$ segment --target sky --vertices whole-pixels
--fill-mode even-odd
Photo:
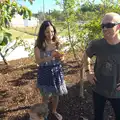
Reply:
[[[26,2],[23,0],[18,0],[19,4],[27,6],[33,13],[37,13],[39,11],[43,11],[43,0],[37,0],[33,1],[33,2],[32,6],[28,1],[29,0],[26,0]],[[60,9],[58,5],[56,5],[55,0],[44,0],[44,8],[45,12],[48,12],[50,10],[54,10],[55,9],[59,10]]]
[[[26,2],[23,0],[18,0],[19,4],[27,6],[32,12],[33,13],[38,13],[39,11],[43,11],[43,1],[44,1],[44,8],[45,12],[48,12],[50,10],[55,10],[53,9],[60,10],[60,8],[58,4],[57,6],[55,0],[38,0],[33,0],[33,4],[32,5],[27,1],[29,0],[26,0]],[[95,0],[95,3],[99,3],[100,0]],[[64,0],[60,0],[61,2]]]

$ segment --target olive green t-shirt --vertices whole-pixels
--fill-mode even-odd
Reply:
[[[93,85],[93,90],[99,94],[109,98],[120,98],[120,91],[116,90],[118,82],[119,84],[120,82],[120,43],[113,45],[108,44],[106,40],[105,39],[101,39],[99,40],[95,40],[89,43],[88,48],[87,47],[86,52],[88,56],[88,57],[93,58],[91,57],[96,56],[96,60],[94,68],[94,72],[97,79],[96,83],[97,84]]]

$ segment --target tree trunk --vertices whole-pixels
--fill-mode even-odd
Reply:
[[[87,60],[88,58],[84,52],[83,57],[81,61],[81,66],[79,71],[80,75],[80,97],[84,98],[84,82],[86,79],[85,69],[86,71],[88,68],[88,64]]]
[[[0,52],[0,56],[2,57],[3,61],[7,66],[8,64],[7,60],[6,60],[4,55]]]
[[[80,96],[78,97],[84,98],[84,85],[83,72],[83,68],[80,68],[79,72],[80,76],[80,95],[79,93]]]

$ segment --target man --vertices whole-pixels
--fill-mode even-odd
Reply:
[[[94,56],[96,56],[96,60],[94,68],[94,74],[92,73],[93,74],[90,73],[91,71],[87,69],[86,70],[87,76],[89,81],[93,86],[93,96],[94,112],[95,116],[94,120],[103,120],[103,116],[105,104],[107,100],[110,101],[111,104],[115,114],[115,120],[120,120],[120,38],[119,34],[120,26],[120,15],[112,12],[113,13],[107,13],[104,17],[101,24],[103,34],[104,38],[102,39],[93,41],[89,44],[87,50],[86,48],[86,53],[89,58],[91,58]]]

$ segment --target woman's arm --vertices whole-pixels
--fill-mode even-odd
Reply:
[[[43,62],[47,62],[52,60],[53,58],[54,57],[50,56],[42,58],[40,56],[40,49],[37,47],[35,47],[34,50],[35,60],[37,64],[39,64]]]

